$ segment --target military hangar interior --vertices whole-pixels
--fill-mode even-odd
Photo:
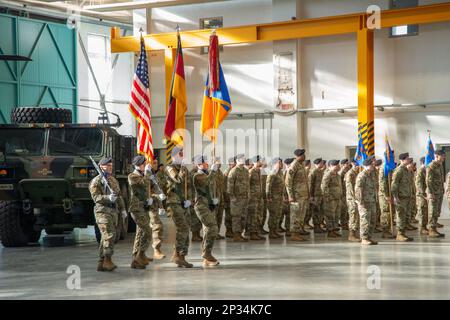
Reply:
[[[0,0],[0,300],[31,299],[236,299],[240,300],[367,299],[450,299],[449,205],[450,137],[450,59],[450,1],[431,0],[68,0]]]

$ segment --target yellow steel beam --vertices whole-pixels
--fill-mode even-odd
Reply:
[[[235,27],[222,28],[217,30],[221,45],[248,43],[263,41],[271,41],[351,33],[357,33],[360,29],[360,18],[366,16],[365,12],[354,14],[281,22]],[[422,24],[446,21],[450,21],[450,2],[445,3],[392,10],[385,10],[381,12],[381,28],[411,24]],[[144,35],[147,50],[162,50],[176,47],[176,32],[171,33]],[[111,51],[115,53],[136,51],[140,49],[138,36],[121,37],[119,32],[111,32]],[[181,32],[182,44],[184,48],[208,46],[211,30],[206,29]]]

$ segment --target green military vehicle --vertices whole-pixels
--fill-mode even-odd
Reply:
[[[11,115],[11,124],[0,125],[0,236],[2,244],[6,247],[24,246],[29,243],[38,241],[43,229],[48,234],[64,234],[76,228],[85,228],[95,224],[93,205],[88,188],[90,180],[98,174],[90,160],[90,156],[96,161],[107,156],[113,158],[115,175],[119,182],[126,204],[129,197],[127,174],[131,171],[130,162],[136,151],[135,137],[119,135],[114,127],[120,125],[120,119],[117,124],[110,125],[102,123],[94,124],[71,124],[71,110],[52,108],[15,108]],[[121,238],[125,237],[128,227],[128,219],[119,219],[118,232]],[[98,241],[100,236],[97,228],[96,235]]]

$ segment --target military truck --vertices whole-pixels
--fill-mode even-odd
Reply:
[[[106,155],[114,159],[114,173],[120,184],[122,195],[128,205],[129,193],[126,174],[131,171],[131,160],[137,150],[135,137],[119,135],[115,128],[118,124],[109,125],[103,123],[91,124],[72,124],[70,109],[43,108],[15,108],[11,115],[11,124],[0,124],[0,236],[2,244],[6,247],[24,246],[31,242],[38,241],[43,229],[48,234],[64,234],[76,228],[85,228],[91,225],[96,226],[93,211],[93,205],[88,188],[90,180],[98,174],[89,158],[91,156],[96,162]],[[118,232],[121,238],[125,238],[128,227],[128,218],[119,220]],[[96,236],[98,241],[100,236],[97,228]]]

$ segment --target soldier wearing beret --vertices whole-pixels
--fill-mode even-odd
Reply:
[[[444,172],[443,163],[445,160],[445,152],[441,150],[437,150],[435,153],[435,159],[429,165],[426,170],[426,189],[428,200],[428,214],[429,234],[428,236],[433,238],[444,237],[444,234],[437,231],[438,224],[437,222],[439,217],[440,217],[444,191]]]
[[[219,203],[219,199],[213,196],[212,187],[212,183],[214,178],[214,174],[219,170],[218,164],[214,163],[209,173],[208,170],[208,166],[206,157],[202,155],[194,156],[194,164],[198,170],[193,176],[193,187],[195,196],[194,207],[195,212],[202,224],[204,236],[202,243],[202,249],[203,265],[206,267],[210,267],[217,266],[219,263],[217,259],[212,255],[212,251],[219,228],[218,228],[215,214],[215,210]]]
[[[358,211],[360,218],[360,236],[362,245],[375,245],[378,243],[372,239],[373,234],[376,224],[376,204],[377,200],[376,189],[376,179],[373,173],[375,170],[375,158],[370,155],[363,163],[364,169],[357,175],[355,186],[355,199],[358,206]]]
[[[342,196],[342,184],[341,179],[338,173],[340,169],[340,165],[339,160],[329,160],[328,163],[329,168],[324,174],[321,184],[321,188],[323,196],[323,207],[324,211],[327,230],[327,237],[332,238],[336,238],[342,236],[335,230],[338,230],[337,223],[341,212]]]
[[[349,217],[347,205],[346,200],[346,188],[345,181],[344,181],[346,173],[352,168],[351,163],[347,160],[349,159],[341,159],[340,164],[341,168],[338,173],[341,179],[342,191],[342,196],[341,211],[339,219],[342,230],[348,230],[348,225]]]
[[[235,167],[236,163],[236,158],[235,156],[228,159],[228,166],[225,170],[223,174],[224,178],[223,185],[224,185],[223,196],[224,201],[225,219],[226,234],[224,235],[228,238],[233,238],[232,223],[231,211],[230,204],[230,196],[227,191],[227,184],[228,176],[231,170]]]
[[[189,172],[185,165],[183,150],[181,147],[177,146],[172,149],[172,163],[166,166],[166,175],[168,190],[167,198],[168,216],[171,217],[175,225],[176,235],[174,250],[172,260],[178,267],[193,268],[192,264],[187,262],[185,257],[188,253],[189,247],[189,231],[188,210],[191,206],[191,193],[189,179]]]
[[[412,163],[412,158],[409,157],[409,153],[403,153],[399,155],[400,164],[394,171],[392,179],[391,190],[393,200],[396,210],[397,241],[411,241],[414,239],[406,235],[407,217],[408,212],[411,210],[411,204],[412,184],[413,182],[407,168],[408,164]]]
[[[251,159],[253,166],[249,171],[249,183],[250,189],[248,205],[248,209],[247,226],[250,233],[250,240],[260,240],[265,239],[259,235],[260,227],[261,214],[262,206],[262,194],[261,165],[261,157],[258,155]]]
[[[243,154],[236,155],[236,166],[229,171],[227,182],[227,192],[230,197],[230,203],[232,220],[233,240],[235,242],[245,242],[249,240],[242,236],[242,232],[245,227],[247,219],[247,210],[249,194],[249,171],[244,167],[245,159]]]
[[[309,205],[309,199],[308,178],[304,167],[305,153],[305,149],[298,149],[294,151],[295,159],[287,172],[285,182],[290,205],[291,225],[291,241],[304,241],[306,240],[301,236],[310,234],[304,230],[304,221]]]
[[[96,222],[101,234],[101,239],[99,247],[99,259],[97,267],[97,271],[112,271],[118,267],[112,261],[112,257],[114,253],[114,245],[116,237],[116,229],[120,213],[124,218],[127,215],[124,201],[122,197],[119,182],[112,176],[113,168],[112,158],[104,158],[99,161],[99,166],[103,173],[93,178],[89,185],[89,189],[92,198],[95,204],[94,211]]]
[[[283,173],[281,169],[283,164],[281,158],[275,157],[271,162],[272,169],[267,178],[265,188],[265,192],[267,196],[267,200],[269,212],[269,238],[274,239],[283,237],[278,233],[279,221],[280,221],[283,208],[283,196],[285,188],[284,181]]]

